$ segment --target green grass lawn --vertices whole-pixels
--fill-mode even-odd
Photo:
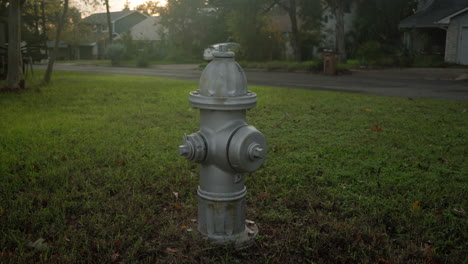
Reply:
[[[443,100],[396,98],[356,94],[249,86],[259,97],[258,106],[248,112],[248,122],[264,133],[268,143],[267,161],[260,170],[247,176],[247,217],[259,224],[260,234],[253,248],[242,251],[212,247],[197,236],[196,225],[198,166],[188,162],[176,153],[184,134],[198,131],[199,112],[188,105],[188,92],[198,88],[195,82],[128,76],[55,72],[53,84],[29,92],[0,94],[0,263],[363,263],[468,263],[468,219],[464,210],[468,210],[468,135],[468,102]]]

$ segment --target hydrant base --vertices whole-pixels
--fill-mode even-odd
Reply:
[[[252,221],[246,220],[245,230],[239,234],[229,237],[212,235],[204,237],[209,240],[212,244],[221,246],[232,245],[235,249],[240,250],[247,248],[253,245],[258,234],[259,230],[257,225]]]

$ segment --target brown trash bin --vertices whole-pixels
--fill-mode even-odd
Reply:
[[[323,51],[323,55],[324,63],[323,61],[324,69],[324,74],[329,75],[336,75],[337,73],[337,64],[336,53],[333,51],[329,50],[325,50]]]

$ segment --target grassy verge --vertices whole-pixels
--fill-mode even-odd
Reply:
[[[0,262],[5,263],[159,263],[466,263],[468,243],[466,231],[468,226],[467,179],[467,102],[440,100],[393,98],[353,94],[259,87],[250,87],[259,97],[258,106],[248,112],[248,121],[265,134],[268,144],[268,156],[263,168],[247,177],[247,216],[259,224],[260,234],[253,249],[236,252],[228,248],[215,249],[196,236],[196,211],[197,165],[189,163],[176,154],[184,133],[196,132],[199,122],[198,111],[189,107],[187,93],[197,88],[197,83],[144,77],[55,72],[53,84],[37,92],[0,94]]]
[[[85,65],[106,66],[112,66],[110,60],[64,60],[62,61],[57,61],[57,63],[73,63],[79,65]],[[146,67],[152,65],[173,64],[196,64],[200,62],[201,61],[189,60],[184,61],[162,60],[149,60],[144,62],[148,64],[147,65]],[[139,66],[139,60],[135,59],[133,60],[123,60],[120,64],[119,66],[128,67],[132,67]]]
[[[258,62],[241,61],[237,63],[239,63],[242,68],[247,69],[255,69],[267,71],[273,71],[296,72],[307,72],[316,73],[323,72],[323,62],[319,61],[306,61],[302,62],[280,61]],[[352,63],[339,63],[337,66],[337,74],[345,74],[351,72],[348,70],[358,68],[360,67]],[[199,65],[200,68],[204,68],[208,65],[208,61],[200,64]]]

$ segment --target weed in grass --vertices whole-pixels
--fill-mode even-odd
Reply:
[[[424,263],[465,263],[467,254],[467,218],[462,212],[467,209],[467,143],[466,102],[441,100],[393,98],[366,95],[256,87],[248,87],[259,95],[258,106],[248,112],[248,121],[265,134],[268,142],[268,156],[263,168],[246,177],[248,217],[260,225],[260,235],[252,248],[244,251],[213,247],[197,235],[196,227],[198,171],[196,166],[178,157],[177,152],[183,133],[198,128],[198,111],[188,107],[187,93],[197,88],[197,83],[144,77],[55,72],[53,84],[39,88],[41,92],[1,93],[0,98],[0,245],[2,263],[54,262],[63,263],[89,262],[96,263],[122,262],[127,263]]]

